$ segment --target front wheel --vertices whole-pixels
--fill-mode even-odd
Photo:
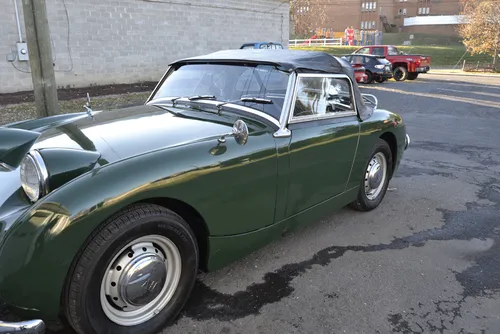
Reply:
[[[132,333],[151,334],[159,332],[171,323],[183,307],[193,289],[198,267],[198,248],[194,234],[187,223],[178,215],[160,206],[149,204],[136,204],[110,218],[91,236],[72,266],[65,291],[64,306],[67,320],[78,333]]]
[[[372,152],[371,156],[366,165],[361,182],[357,199],[349,205],[359,211],[370,211],[379,206],[387,191],[388,186],[392,173],[392,155],[391,150],[388,144],[385,140],[379,139]]]

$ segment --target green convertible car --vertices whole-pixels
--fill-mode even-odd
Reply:
[[[40,333],[49,322],[64,319],[77,333],[156,333],[167,327],[178,315],[190,295],[199,269],[212,272],[296,228],[313,222],[346,205],[362,211],[372,210],[379,205],[410,141],[403,119],[397,114],[377,108],[377,100],[373,95],[360,94],[350,63],[324,53],[286,50],[233,50],[173,62],[143,106],[94,113],[88,100],[85,111],[10,124],[0,127],[0,300],[21,322],[0,321],[0,333],[19,331]]]

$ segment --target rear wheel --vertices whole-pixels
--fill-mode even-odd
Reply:
[[[188,298],[194,285],[198,267],[198,249],[194,233],[183,219],[171,211],[160,206],[148,204],[140,204],[131,206],[108,220],[93,234],[73,265],[66,288],[64,308],[68,321],[78,333],[132,333],[151,334],[159,332],[164,328],[178,315]]]
[[[367,83],[369,84],[373,82],[373,75],[370,71],[366,71],[365,73],[367,76],[366,84]]]
[[[386,193],[392,173],[392,155],[391,150],[387,142],[379,138],[377,143],[373,150],[364,170],[357,199],[349,205],[359,211],[370,211],[379,206]]]
[[[393,76],[396,81],[404,81],[407,79],[408,75],[408,71],[406,67],[402,66],[397,66],[393,71]]]
[[[417,79],[417,78],[419,74],[420,73],[409,73],[408,76],[408,80],[413,80]]]

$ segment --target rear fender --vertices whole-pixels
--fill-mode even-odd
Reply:
[[[352,170],[347,189],[358,186],[360,183],[364,175],[364,170],[372,152],[374,144],[380,137],[386,133],[390,133],[393,134],[396,141],[397,155],[393,159],[394,167],[398,166],[404,152],[406,129],[402,119],[399,115],[383,109],[377,109],[372,116],[362,123],[361,124],[359,145],[355,161]]]
[[[393,71],[398,67],[402,66],[403,67],[407,68],[409,72],[408,63],[404,62],[399,62],[401,61],[397,62],[396,62],[392,64],[392,67]]]

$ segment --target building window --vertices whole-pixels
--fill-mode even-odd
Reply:
[[[430,8],[428,7],[420,7],[418,10],[418,14],[421,15],[426,15],[430,13]]]
[[[402,13],[404,14],[402,15],[407,15],[407,10],[408,9],[404,8]]]
[[[372,21],[372,29],[374,29],[376,24],[375,21]]]
[[[296,11],[300,14],[304,14],[308,12],[309,12],[309,6],[303,7],[305,6],[301,7]]]
[[[364,12],[365,10],[365,3],[362,3],[361,8],[361,12]]]
[[[377,3],[375,2],[373,2],[373,8],[375,11]]]

